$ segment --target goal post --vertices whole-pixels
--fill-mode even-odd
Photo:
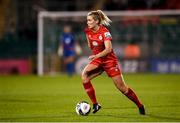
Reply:
[[[65,11],[59,12],[40,11],[38,14],[38,48],[37,53],[38,51],[37,58],[37,72],[40,76],[44,75],[45,71],[45,67],[46,65],[44,61],[45,61],[45,52],[49,53],[49,56],[53,56],[51,55],[56,52],[55,51],[54,49],[52,52],[51,48],[46,48],[50,43],[45,44],[45,37],[46,35],[48,39],[48,36],[45,31],[50,30],[48,29],[53,30],[52,28],[57,28],[57,26],[51,26],[52,22],[49,21],[53,20],[63,20],[62,23],[65,23],[65,21],[73,21],[78,22],[79,20],[81,24],[82,23],[86,24],[86,16],[88,12],[86,11],[77,11],[71,12]],[[133,17],[154,16],[178,16],[179,19],[180,11],[180,10],[153,10],[151,11],[104,11],[111,19],[112,17],[112,21],[118,21],[122,19],[122,17]],[[56,42],[55,42],[57,45],[57,35],[56,38]],[[77,18],[81,18],[82,19],[77,19]],[[115,28],[116,28],[116,26],[112,27]],[[48,26],[48,27],[45,26],[49,25]],[[56,21],[52,21],[54,22]],[[59,25],[61,25],[60,23]],[[53,33],[52,31],[51,33]],[[55,33],[57,33],[56,31]],[[51,43],[53,43],[52,41]],[[83,33],[83,30],[82,31]]]
[[[74,17],[82,16],[85,17],[87,13],[88,12],[81,12],[83,11],[77,12],[52,12],[44,11],[40,11],[38,14],[38,48],[37,63],[37,69],[38,75],[42,76],[44,73],[44,66],[43,68],[44,64],[44,53],[43,55],[44,49],[44,41],[43,37],[44,37],[43,33],[44,29],[43,26],[44,28],[44,20],[43,20],[45,17],[50,18],[59,18]]]

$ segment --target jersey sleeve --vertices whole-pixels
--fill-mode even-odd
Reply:
[[[104,30],[106,31],[103,31],[103,37],[104,41],[109,40],[111,41],[112,39],[112,37],[109,31],[108,30]]]

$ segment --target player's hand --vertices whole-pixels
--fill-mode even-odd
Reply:
[[[90,55],[88,59],[90,60],[93,60],[97,58],[96,55],[91,55],[91,57]]]
[[[57,53],[60,57],[63,55],[63,48],[61,47],[59,47]]]

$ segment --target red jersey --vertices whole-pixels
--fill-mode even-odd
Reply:
[[[112,41],[112,37],[108,29],[102,25],[100,25],[100,27],[98,31],[94,32],[90,29],[89,28],[85,28],[85,32],[89,41],[90,45],[90,47],[94,55],[99,53],[103,51],[105,48],[104,42],[107,41]],[[110,60],[117,61],[117,59],[113,50],[110,53],[100,59],[104,61],[105,60]]]

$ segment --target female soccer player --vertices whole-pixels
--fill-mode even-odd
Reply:
[[[63,33],[60,36],[60,41],[59,50],[61,50],[59,54],[63,55],[63,60],[65,64],[66,68],[66,71],[69,76],[72,76],[74,72],[74,65],[76,53],[75,48],[75,44],[76,46],[75,38],[71,30],[71,29],[70,25],[65,25],[63,29]]]
[[[95,91],[92,84],[91,85],[91,80],[99,75],[104,71],[108,74],[109,77],[111,77],[115,85],[119,91],[120,91],[132,101],[136,104],[139,109],[139,113],[143,115],[145,115],[145,109],[143,105],[138,98],[133,90],[126,85],[124,81],[123,76],[119,67],[117,57],[116,57],[112,48],[112,44],[111,43],[112,39],[111,35],[109,31],[105,26],[109,26],[111,21],[101,10],[96,10],[98,11],[92,11],[87,14],[87,26],[85,29],[88,45],[92,51],[94,55],[89,56],[90,63],[85,67],[82,73],[82,79],[84,88],[86,92],[91,100],[93,104],[93,113],[96,113],[101,107],[101,105],[97,102],[96,98]]]

